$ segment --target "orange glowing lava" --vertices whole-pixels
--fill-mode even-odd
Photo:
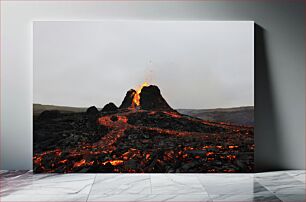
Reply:
[[[236,159],[236,156],[234,155],[227,155],[227,159],[232,160]]]
[[[137,106],[141,105],[140,104],[140,93],[143,87],[149,86],[150,85],[146,82],[144,82],[141,86],[137,88],[136,92],[133,98],[133,103]]]
[[[81,161],[74,163],[74,166],[72,167],[79,167],[85,164],[86,162],[85,158],[84,160],[83,158]]]
[[[105,164],[109,163],[114,166],[120,165],[123,164],[124,161],[122,160],[109,160],[107,161],[102,163],[102,165],[107,165]]]
[[[163,113],[168,115],[172,117],[173,118],[181,118],[182,116],[176,112],[170,112],[164,111]]]

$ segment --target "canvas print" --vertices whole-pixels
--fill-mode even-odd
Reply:
[[[36,21],[34,25],[34,38],[33,127],[33,169],[35,173],[222,173],[253,172],[254,162],[254,23],[247,21],[88,21]]]

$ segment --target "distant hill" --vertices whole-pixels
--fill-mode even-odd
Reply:
[[[252,106],[248,106],[244,107],[228,108],[206,109],[177,109],[178,112],[191,116],[200,118],[204,120],[214,121],[219,122],[227,122],[235,124],[244,125],[254,126],[255,122],[254,121],[254,107]]]
[[[85,112],[87,108],[70,107],[66,106],[62,106],[48,105],[37,104],[33,104],[33,115],[38,115],[42,112],[46,110],[57,110],[61,112],[67,112],[65,113],[74,112]]]
[[[252,106],[248,106],[246,107],[227,108],[207,109],[177,109],[178,112],[184,114],[195,117],[205,120],[220,122],[227,122],[240,125],[245,125],[254,126],[254,107]],[[62,106],[51,105],[33,104],[33,113],[34,115],[38,115],[42,112],[46,110],[57,110],[61,112],[68,113],[72,113],[85,112],[87,108]]]

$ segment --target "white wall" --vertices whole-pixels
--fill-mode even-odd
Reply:
[[[255,158],[258,169],[305,169],[305,88],[304,81],[305,77],[304,22],[304,1],[238,1],[234,0],[222,1],[215,1],[210,1],[116,1],[74,1],[65,2],[47,1],[34,2],[28,1],[1,1],[1,153],[1,169],[32,169],[32,99],[33,93],[32,88],[32,69],[32,20],[92,20],[115,19],[184,20],[249,20],[254,21],[262,28],[256,41],[257,49],[257,57],[255,73],[256,81],[255,94],[256,113],[255,111],[256,125],[255,135],[256,149]]]

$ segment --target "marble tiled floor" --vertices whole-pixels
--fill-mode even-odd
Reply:
[[[245,202],[252,201],[298,202],[305,201],[305,171],[301,170],[292,170],[290,171],[282,171],[251,174],[34,174],[30,171],[0,171],[1,180],[0,187],[0,201],[58,201],[62,202],[79,201],[114,202],[137,201],[149,201],[153,202],[166,201],[189,201],[196,202],[200,201],[204,202],[209,201],[225,201],[230,202],[241,201]]]

